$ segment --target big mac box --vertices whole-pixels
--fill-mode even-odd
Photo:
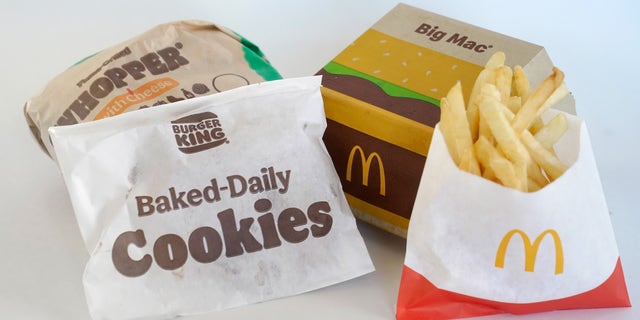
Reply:
[[[397,235],[406,237],[409,220],[434,129],[440,118],[439,101],[457,81],[461,82],[466,102],[477,76],[493,53],[500,50],[506,54],[506,65],[522,67],[534,88],[551,72],[553,64],[543,47],[404,4],[398,4],[321,69],[318,74],[323,75],[322,91],[328,125],[323,139],[335,165],[348,201],[356,217]],[[556,108],[575,114],[573,98],[569,95]]]

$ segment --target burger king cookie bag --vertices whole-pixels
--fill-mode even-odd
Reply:
[[[93,122],[51,128],[50,132],[83,238],[90,255],[84,274],[84,285],[90,312],[95,319],[155,319],[207,312],[301,293],[350,279],[372,271],[373,267],[346,201],[331,161],[321,139],[326,126],[318,76],[255,84],[217,94],[182,101],[159,108],[151,108]]]
[[[549,108],[568,94],[561,71],[557,68],[536,88],[530,88],[521,68],[504,66],[504,54],[497,52],[478,76],[469,99],[464,102],[460,83],[456,84],[441,101],[442,114],[433,136],[409,226],[407,248],[397,304],[397,320],[466,318],[501,313],[521,314],[564,309],[630,306],[616,243],[585,124],[580,118]]]
[[[203,21],[188,20],[161,24],[137,36],[99,52],[77,63],[50,81],[43,90],[33,97],[25,104],[24,111],[27,122],[36,139],[48,154],[55,157],[47,131],[49,127],[67,125],[96,120],[134,110],[219,92],[249,84],[282,78],[255,44],[228,29],[218,25]]]

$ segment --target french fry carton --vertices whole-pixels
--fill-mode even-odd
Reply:
[[[440,124],[436,126],[430,151],[420,183],[409,228],[405,258],[398,294],[396,320],[431,319],[458,319],[505,313],[525,314],[558,310],[627,307],[631,306],[622,265],[591,145],[586,123],[578,117],[565,113],[569,129],[554,147],[559,159],[570,166],[559,178],[535,192],[524,192],[503,186],[459,169],[452,159],[447,149]],[[542,117],[545,122],[562,111],[548,110]]]
[[[318,72],[323,75],[322,90],[328,124],[324,140],[342,182],[344,191],[356,217],[405,238],[410,217],[435,126],[440,117],[439,101],[457,81],[461,82],[466,100],[478,74],[491,55],[497,51],[503,51],[507,56],[506,66],[522,66],[532,86],[537,86],[551,71],[553,64],[543,47],[426,11],[404,4],[398,4]],[[573,101],[570,96],[557,105],[559,109],[575,114]]]

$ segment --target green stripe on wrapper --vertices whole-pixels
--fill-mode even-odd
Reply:
[[[282,77],[270,63],[262,52],[259,47],[246,38],[234,32],[240,39],[245,59],[251,68],[263,78],[268,81],[282,79]]]

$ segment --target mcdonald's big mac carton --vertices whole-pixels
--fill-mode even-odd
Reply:
[[[507,57],[506,65],[521,65],[533,86],[538,85],[554,66],[543,47],[500,34],[400,3],[367,30],[317,73],[323,75],[323,95],[328,125],[324,140],[341,180],[347,199],[357,217],[405,238],[417,190],[435,126],[440,117],[439,100],[454,83],[460,81],[467,97],[475,79],[489,57],[496,51],[504,51]],[[566,101],[562,108],[573,113],[571,101]]]

